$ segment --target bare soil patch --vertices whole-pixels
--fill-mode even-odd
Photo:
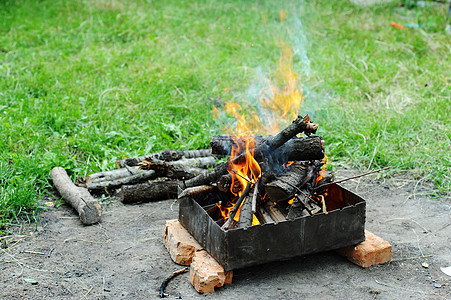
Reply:
[[[170,282],[166,290],[173,299],[178,296],[188,299],[196,298],[235,299],[298,299],[304,297],[319,299],[449,299],[451,295],[450,278],[439,269],[451,265],[451,210],[450,199],[446,197],[432,199],[426,196],[433,188],[405,175],[379,180],[374,175],[347,182],[343,185],[367,199],[367,214],[366,229],[382,237],[393,245],[393,262],[364,269],[354,265],[332,251],[234,271],[233,283],[217,290],[214,294],[199,295],[190,285],[187,273],[180,275]],[[73,210],[65,205],[41,213],[38,228],[21,226],[22,235],[17,234],[1,237],[2,245],[0,253],[0,298],[13,299],[137,299],[158,298],[159,286],[166,277],[181,267],[172,262],[162,242],[162,233],[166,219],[175,219],[178,215],[178,203],[171,200],[135,205],[124,205],[113,198],[103,203],[103,215],[101,223],[91,226],[83,226]],[[338,170],[337,179],[359,174],[356,170]]]

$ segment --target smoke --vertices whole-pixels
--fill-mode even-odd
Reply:
[[[311,62],[308,55],[308,42],[300,15],[293,15],[286,19],[287,11],[281,9],[280,14],[281,28],[281,36],[276,38],[280,40],[281,55],[277,70],[265,72],[263,67],[256,68],[251,85],[242,93],[234,95],[235,101],[232,113],[226,106],[222,112],[216,111],[217,119],[225,134],[252,135],[260,134],[264,135],[273,134],[289,124],[299,114],[316,114],[315,106],[311,99],[306,99],[308,103],[304,103],[304,96],[302,78],[309,77],[311,73]],[[249,124],[247,129],[243,130],[243,120]],[[313,91],[309,91],[309,97],[314,95]],[[292,62],[296,58],[296,65]],[[294,8],[289,12],[295,12]]]

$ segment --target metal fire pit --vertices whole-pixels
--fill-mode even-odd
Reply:
[[[364,233],[365,213],[366,203],[364,199],[339,185],[335,184],[329,187],[326,202],[328,213],[319,213],[312,216],[307,216],[273,224],[258,225],[241,229],[232,229],[225,231],[211,218],[203,207],[211,204],[211,195],[198,198],[181,198],[179,208],[179,221],[210,254],[223,266],[226,271],[273,261],[280,261],[307,254],[331,250],[360,243],[365,240]]]

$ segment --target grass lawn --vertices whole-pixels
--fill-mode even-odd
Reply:
[[[281,41],[288,43],[294,51],[294,69],[300,74],[305,98],[299,114],[309,113],[320,126],[319,134],[325,137],[330,165],[344,165],[365,169],[393,166],[388,175],[407,171],[418,179],[433,182],[439,193],[450,194],[451,172],[451,124],[450,120],[451,38],[443,29],[448,6],[440,5],[423,8],[402,6],[400,1],[379,5],[359,7],[347,1],[258,1],[225,1],[63,0],[3,0],[0,4],[0,230],[20,217],[35,218],[39,200],[50,189],[49,172],[54,165],[64,167],[73,178],[102,170],[112,169],[117,159],[142,155],[168,148],[177,149],[207,148],[211,135],[220,133],[220,127],[213,117],[213,105],[221,109],[226,102],[252,99],[251,90],[259,76],[267,76],[277,65],[281,50]],[[402,30],[391,27],[389,22],[419,24],[425,27]]]

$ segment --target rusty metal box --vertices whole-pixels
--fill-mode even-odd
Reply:
[[[331,250],[360,243],[365,240],[364,233],[364,228],[366,213],[366,203],[363,198],[337,184],[329,186],[326,202],[329,213],[318,213],[312,216],[306,216],[273,224],[256,225],[248,228],[224,230],[210,217],[204,208],[208,204],[208,197],[204,196],[197,199],[187,197],[180,199],[179,214],[179,221],[208,252],[223,266],[226,271],[273,261],[280,261],[307,254]]]

